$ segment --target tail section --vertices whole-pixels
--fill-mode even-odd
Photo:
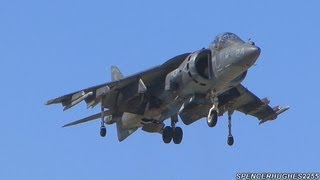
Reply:
[[[119,141],[123,141],[125,139],[133,133],[138,129],[137,127],[133,128],[125,128],[123,125],[123,119],[128,119],[122,117],[116,120],[117,131],[118,139]],[[115,66],[111,66],[111,80],[113,81],[117,81],[123,79],[123,75],[119,69],[119,68]]]
[[[111,66],[111,77],[112,81],[117,81],[123,78],[123,74],[120,72],[119,68],[115,66]]]

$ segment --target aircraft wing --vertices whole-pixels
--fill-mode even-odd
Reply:
[[[248,114],[257,118],[261,121],[260,122],[259,124],[263,123],[267,121],[276,119],[278,115],[288,110],[289,108],[290,107],[285,107],[283,108],[279,106],[277,106],[273,107],[269,106],[270,101],[266,98],[261,99],[251,92],[246,88],[241,85],[239,85],[236,87],[240,95],[241,96],[237,97],[231,105],[234,109],[243,113],[247,115]]]
[[[283,107],[277,106],[273,107],[269,106],[270,101],[266,98],[261,99],[240,84],[236,87],[232,88],[219,96],[219,114],[220,116],[228,110],[228,108],[244,113],[244,114],[254,116],[260,120],[260,124],[270,120],[276,119],[278,115],[284,112],[290,108],[288,107]],[[207,98],[203,96],[201,97],[196,97],[192,98],[190,102],[185,105],[183,109],[179,114],[180,117],[185,124],[188,125],[202,118],[207,117],[209,110],[212,106],[210,102]]]
[[[141,79],[146,86],[148,86],[155,82],[155,81],[165,77],[167,74],[179,66],[183,61],[190,53],[186,53],[177,56],[169,60],[163,64],[147,70],[127,77],[119,80],[102,84],[84,89],[71,93],[52,99],[46,102],[46,105],[57,104],[61,103],[65,110],[66,110],[74,106],[84,100],[87,104],[88,107],[93,107],[99,103],[100,103],[102,96],[110,96],[110,98],[115,98],[113,93],[135,82],[137,82]]]

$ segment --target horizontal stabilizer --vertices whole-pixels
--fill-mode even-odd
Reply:
[[[62,127],[67,127],[83,123],[97,119],[101,118],[101,113],[97,113],[97,114],[81,119],[67,124]],[[110,110],[106,110],[108,111],[104,111],[104,117],[112,115]]]
[[[76,105],[85,99],[93,94],[92,92],[84,93],[84,91],[80,91],[82,92],[77,93],[72,96],[70,104],[68,104],[64,107],[63,111],[64,111]]]

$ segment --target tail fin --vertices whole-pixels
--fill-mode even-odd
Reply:
[[[122,121],[121,119],[117,121],[116,120],[117,131],[118,139],[120,142],[127,138],[129,136],[137,130],[139,128],[126,129],[122,128]]]
[[[120,72],[119,68],[115,66],[111,66],[111,75],[112,81],[117,81],[123,78],[123,74]]]

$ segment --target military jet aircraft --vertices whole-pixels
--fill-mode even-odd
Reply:
[[[262,123],[276,119],[278,115],[289,109],[289,107],[282,108],[278,106],[272,108],[268,105],[270,101],[266,98],[260,99],[241,84],[247,74],[248,69],[253,66],[260,54],[260,48],[256,46],[252,41],[245,42],[236,35],[232,33],[222,33],[216,37],[209,47],[190,53],[181,54],[158,66],[130,76],[124,77],[117,67],[111,67],[111,72],[112,82],[106,83],[81,90],[47,101],[46,105],[61,103],[66,110],[74,106],[84,100],[88,108],[92,108],[99,104],[102,112],[65,125],[63,127],[75,125],[97,119],[101,119],[100,136],[106,136],[106,126],[115,123],[117,128],[118,140],[122,141],[138,129],[140,128],[146,132],[162,134],[163,143],[169,143],[172,141],[176,144],[180,144],[183,137],[183,133],[182,128],[177,126],[179,117],[184,124],[189,125],[205,117],[209,127],[213,127],[217,124],[218,116],[222,116],[226,112],[228,115],[228,132],[227,145],[233,145],[234,141],[231,131],[231,117],[234,111],[237,111],[254,116]],[[172,120],[170,126],[165,126],[164,121],[168,119]]]

